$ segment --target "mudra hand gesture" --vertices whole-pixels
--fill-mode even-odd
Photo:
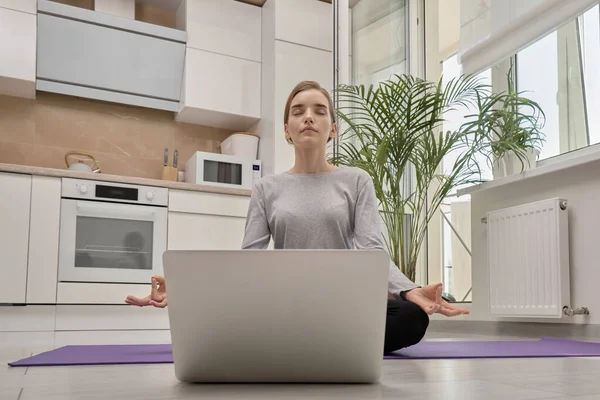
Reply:
[[[167,306],[167,301],[166,286],[165,282],[164,277],[160,276],[152,276],[152,286],[150,295],[143,298],[139,298],[131,295],[126,298],[125,303],[132,305],[140,306],[141,307],[151,305],[159,308],[163,308]]]
[[[442,299],[442,284],[438,283],[411,290],[405,294],[405,299],[417,305],[429,315],[437,313],[450,317],[467,314],[469,314],[468,310],[456,307]]]

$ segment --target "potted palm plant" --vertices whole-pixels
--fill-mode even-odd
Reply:
[[[343,85],[335,89],[340,103],[337,112],[340,118],[340,151],[330,158],[333,164],[359,167],[369,173],[373,180],[382,218],[386,228],[384,238],[387,249],[394,262],[409,279],[415,280],[417,260],[427,232],[427,225],[435,214],[444,198],[459,186],[481,182],[481,172],[475,156],[487,144],[480,131],[469,126],[462,127],[455,131],[443,132],[444,113],[468,103],[476,104],[478,93],[486,88],[476,77],[464,76],[452,80],[447,84],[427,81],[408,75],[395,75],[388,80],[381,82],[376,86],[360,86]],[[445,157],[451,153],[454,161],[451,165],[443,165]]]
[[[545,141],[545,136],[542,131],[545,120],[545,115],[539,104],[525,96],[523,92],[516,91],[512,66],[507,75],[508,90],[497,94],[486,94],[480,91],[477,96],[477,107],[478,113],[467,117],[471,120],[464,125],[465,130],[477,131],[479,136],[485,137],[488,144],[485,146],[487,159],[493,171],[494,179],[520,173],[535,166],[542,146]]]

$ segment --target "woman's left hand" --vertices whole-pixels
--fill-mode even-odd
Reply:
[[[439,313],[448,317],[451,317],[466,314],[470,314],[468,310],[456,307],[442,299],[442,283],[428,285],[420,288],[416,288],[411,290],[405,294],[405,299],[417,305],[429,315],[436,313]]]

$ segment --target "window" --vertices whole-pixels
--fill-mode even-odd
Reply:
[[[445,121],[444,126],[444,132],[449,130],[454,131],[458,129],[464,122],[464,116],[477,112],[477,110],[464,107],[446,113],[444,116]],[[451,80],[457,78],[462,75],[461,67],[457,59],[457,55],[453,55],[442,63],[443,84],[447,84]],[[482,178],[492,180],[492,171],[490,167],[486,162],[485,158],[482,154],[478,159],[479,163],[482,168]],[[487,69],[479,74],[477,76],[482,84],[492,85],[492,78],[491,69]],[[448,172],[449,166],[453,165],[458,153],[453,154],[451,153],[444,158],[444,172]]]
[[[526,91],[526,96],[539,104],[546,115],[544,133],[546,137],[546,142],[540,152],[540,158],[546,158],[560,153],[559,132],[559,110],[557,96],[559,92],[558,67],[558,40],[557,33],[554,32],[520,52],[517,57],[517,86],[519,91]]]
[[[588,122],[588,127],[590,144],[600,143],[600,113],[596,112],[600,109],[600,4],[583,15],[580,19],[581,28],[579,31],[580,36],[583,67],[585,99]]]
[[[600,7],[596,6],[581,16],[532,44],[515,55],[516,67],[516,82],[519,91],[526,91],[526,96],[538,102],[546,114],[544,132],[547,138],[540,155],[541,160],[546,159],[591,145],[600,143],[600,91]],[[471,259],[470,255],[471,231],[471,213],[469,196],[448,196],[441,207],[441,237],[438,242],[437,235],[428,244],[440,249],[440,260],[430,260],[428,268],[428,283],[443,282],[445,295],[455,301],[471,301]],[[493,80],[490,68],[479,75],[497,91],[505,90],[509,61],[494,66]],[[446,81],[463,73],[454,55],[442,62],[442,69]],[[457,110],[446,115],[445,130],[454,129],[460,125],[467,110]],[[491,169],[481,156],[482,179],[493,179]],[[444,159],[444,169],[446,172],[455,158],[450,155]]]
[[[544,131],[546,139],[540,155],[540,160],[549,158],[595,144],[600,143],[600,115],[596,110],[600,109],[600,18],[600,5],[595,7],[519,52],[516,56],[517,74],[517,86],[519,91],[526,91],[529,98],[538,102],[547,116]]]
[[[444,200],[440,209],[442,216],[442,234],[441,245],[442,271],[430,271],[429,277],[441,276],[444,289],[444,295],[452,301],[465,302],[471,301],[471,266],[470,245],[471,231],[470,200],[469,196],[456,197],[454,193]],[[466,106],[449,112],[444,115],[444,131],[457,130],[464,122],[464,117],[477,111]],[[462,73],[456,54],[442,63],[443,81],[444,85],[452,79],[459,77]],[[490,167],[487,163],[484,154],[477,157],[482,170],[482,179],[492,179],[492,172]],[[443,167],[445,174],[450,171],[458,155],[450,153],[443,159]],[[492,85],[491,68],[478,75],[482,83]],[[437,263],[431,263],[429,268],[435,268]],[[432,278],[429,283],[433,283]]]
[[[407,0],[361,0],[350,10],[351,18],[351,55],[352,84],[356,85],[363,84],[368,86],[390,78],[393,74],[404,74],[408,72],[407,59],[407,41],[408,35],[406,19],[407,9]]]
[[[347,14],[341,10],[336,14],[334,9],[334,18],[338,18],[338,28],[334,37],[342,38],[343,32],[347,32],[347,40],[339,40],[334,47],[334,56],[338,63],[338,69],[333,72],[340,82],[355,85],[375,86],[380,82],[390,79],[394,75],[410,74],[422,77],[424,73],[424,44],[425,32],[423,20],[425,0],[349,0]],[[421,282],[425,280],[423,276],[426,272],[426,256],[417,261],[416,281]],[[339,121],[338,130],[342,135],[345,130],[344,121]],[[357,143],[351,138],[343,136],[338,140]],[[408,177],[404,183],[407,187],[413,184]],[[383,235],[387,236],[387,230],[382,220]],[[426,252],[426,243],[421,248]],[[405,174],[411,176],[412,169]]]

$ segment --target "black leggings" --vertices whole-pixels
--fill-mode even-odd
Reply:
[[[387,311],[384,352],[389,353],[416,344],[421,341],[425,334],[429,324],[429,316],[418,306],[411,302],[402,299],[398,300],[388,300]]]

